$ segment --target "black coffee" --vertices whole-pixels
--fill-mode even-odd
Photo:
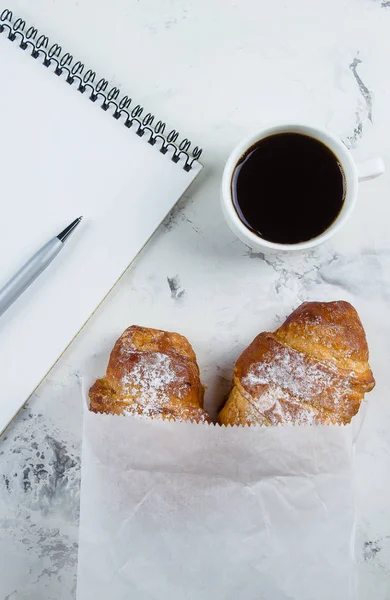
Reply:
[[[311,240],[326,231],[335,220],[341,211],[345,197],[346,185],[344,173],[338,159],[329,148],[322,143],[306,135],[294,133],[279,133],[263,139],[251,147],[241,158],[235,169],[231,183],[233,203],[240,219],[247,227],[263,239],[273,242],[285,244],[292,244]]]

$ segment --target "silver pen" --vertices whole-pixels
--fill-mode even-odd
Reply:
[[[47,267],[57,255],[63,247],[64,243],[83,218],[79,217],[69,225],[59,234],[51,239],[39,250],[32,256],[29,260],[0,290],[0,317],[16,300],[33,282]]]

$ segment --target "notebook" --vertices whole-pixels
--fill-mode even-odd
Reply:
[[[103,79],[37,30],[5,9],[0,16],[0,185],[2,224],[0,240],[0,287],[47,241],[80,215],[85,217],[57,258],[23,295],[0,318],[0,370],[2,392],[0,399],[0,431],[4,429],[140,250],[202,168],[198,160],[201,151],[186,139],[179,142],[178,133],[174,130],[164,136],[166,126]]]

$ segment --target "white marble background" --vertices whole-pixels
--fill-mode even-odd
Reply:
[[[8,6],[85,61],[175,128],[204,148],[205,170],[28,403],[0,441],[0,599],[58,600],[75,598],[81,419],[79,384],[84,367],[92,355],[104,361],[115,339],[131,322],[176,330],[188,336],[196,350],[207,391],[207,406],[214,412],[228,388],[233,364],[241,349],[261,330],[274,328],[294,306],[307,299],[346,299],[354,302],[366,327],[377,385],[367,404],[367,415],[357,446],[358,527],[356,549],[360,578],[360,599],[390,599],[390,408],[387,358],[389,349],[390,260],[389,223],[390,174],[363,185],[354,216],[333,243],[302,255],[267,257],[254,253],[236,240],[222,219],[218,203],[222,167],[231,149],[240,139],[274,119],[301,119],[327,126],[349,146],[358,160],[379,154],[390,164],[390,3],[386,0],[295,0],[153,0],[34,0],[9,1]]]

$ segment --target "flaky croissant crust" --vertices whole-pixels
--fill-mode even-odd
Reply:
[[[111,353],[105,377],[96,381],[89,391],[90,411],[114,414],[134,413],[150,417],[189,421],[210,422],[209,415],[203,409],[203,401],[204,389],[200,381],[200,376],[195,354],[188,340],[179,334],[137,326],[130,326],[117,341]]]
[[[375,383],[368,361],[369,355],[365,333],[357,312],[349,303],[342,301],[330,302],[309,302],[303,304],[289,316],[283,325],[273,333],[266,332],[259,334],[238,359],[235,366],[233,388],[225,405],[218,416],[218,423],[226,425],[250,425],[255,424],[272,425],[281,423],[318,424],[347,424],[357,412],[365,394],[372,389]]]

